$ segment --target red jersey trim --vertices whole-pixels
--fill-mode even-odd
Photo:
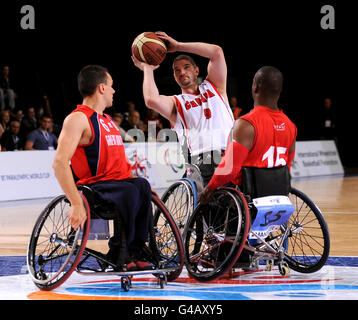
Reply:
[[[230,112],[229,108],[223,97],[212,82],[207,79],[206,80],[207,82],[211,84],[211,85],[214,89],[224,104],[232,120],[234,121],[234,116],[233,118],[232,112]]]
[[[187,137],[187,141],[189,149],[192,151],[192,149],[188,136],[188,132],[187,134],[188,127],[185,118],[181,103],[180,103],[179,99],[175,96],[174,97],[175,99],[178,112],[182,118],[184,123],[185,129],[185,136]]]
[[[176,101],[177,109],[184,122],[185,128],[188,129],[188,128],[185,118],[183,110],[181,104],[179,100],[175,95],[174,97]]]

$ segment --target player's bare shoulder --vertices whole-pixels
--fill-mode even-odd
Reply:
[[[79,143],[80,145],[84,144],[88,144],[91,141],[92,137],[92,132],[87,116],[82,112],[73,112],[70,114],[65,118],[63,123],[62,134],[71,135],[79,135],[80,133],[81,137]]]

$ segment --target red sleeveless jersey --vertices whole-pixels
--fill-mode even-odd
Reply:
[[[101,115],[97,113],[92,109],[84,105],[78,105],[74,112],[82,112],[87,116],[92,132],[92,139],[88,145],[79,145],[76,150],[71,160],[71,165],[74,173],[79,180],[75,184],[89,184],[100,181],[115,180],[122,180],[130,177],[131,173],[131,166],[126,156],[122,139],[119,131],[110,116],[105,114]]]
[[[297,129],[295,125],[281,110],[277,111],[271,109],[263,106],[257,106],[247,114],[240,117],[240,118],[250,122],[253,126],[255,131],[255,136],[253,145],[247,157],[242,166],[249,167],[267,168],[288,165],[288,154],[291,147],[296,138],[297,133]],[[241,185],[241,171],[239,177],[233,181],[236,185]]]
[[[296,138],[297,130],[295,125],[281,110],[277,111],[271,109],[263,106],[256,106],[252,111],[239,118],[249,121],[253,126],[255,130],[255,136],[252,148],[249,152],[247,159],[244,161],[243,166],[256,167],[260,168],[265,167],[269,168],[286,165],[288,162],[288,154],[291,147]]]

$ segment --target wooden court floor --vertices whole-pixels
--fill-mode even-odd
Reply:
[[[295,179],[291,182],[293,186],[306,194],[321,210],[327,222],[330,234],[331,244],[330,256],[358,256],[358,176],[345,177],[339,176]],[[8,202],[0,202],[0,255],[26,255],[27,245],[32,229],[38,215],[51,199],[39,199],[37,200],[32,200]]]

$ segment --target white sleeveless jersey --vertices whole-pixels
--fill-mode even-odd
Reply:
[[[176,122],[172,128],[178,134],[179,142],[183,144],[185,136],[187,137],[187,142],[190,153],[194,156],[212,150],[226,150],[227,140],[234,123],[234,118],[228,103],[211,82],[205,80],[199,86],[199,95],[187,94],[183,94],[174,96],[176,101],[177,113],[177,118]]]

